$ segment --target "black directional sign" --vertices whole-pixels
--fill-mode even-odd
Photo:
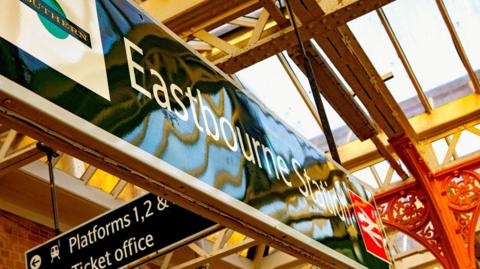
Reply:
[[[214,223],[153,194],[148,194],[119,208],[106,213],[95,219],[90,221],[39,246],[26,252],[26,263],[27,269],[45,269],[49,268],[61,269],[65,268],[72,269],[92,269],[115,268],[123,266],[155,252],[159,254],[180,246],[180,242],[184,244],[216,230],[219,226]]]

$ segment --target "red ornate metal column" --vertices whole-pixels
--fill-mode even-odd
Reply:
[[[480,158],[476,158],[458,164],[447,169],[442,170],[435,174],[435,178],[441,186],[440,195],[443,199],[447,201],[450,214],[455,218],[455,232],[461,236],[464,244],[464,251],[467,252],[469,260],[474,266],[476,258],[474,253],[475,249],[475,231],[480,211]]]
[[[376,200],[379,205],[383,222],[387,225],[392,226],[415,239],[425,246],[428,250],[432,252],[445,268],[458,269],[475,269],[474,244],[475,227],[479,212],[480,196],[480,175],[472,169],[480,167],[480,159],[462,163],[453,168],[447,169],[434,174],[427,165],[415,146],[408,137],[404,136],[389,141],[416,181],[402,185],[390,191],[377,195]]]

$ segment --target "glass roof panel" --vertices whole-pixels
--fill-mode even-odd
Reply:
[[[349,21],[348,25],[352,31],[379,74],[382,75],[392,72],[394,77],[385,82],[396,101],[400,103],[407,100],[410,102],[420,102],[414,87],[406,72],[406,71],[399,58],[392,43],[389,38],[376,12],[371,12],[350,22]],[[401,106],[409,117],[424,111],[412,113],[409,111],[405,111],[406,106]]]
[[[18,137],[16,138],[21,137],[21,139],[16,139],[13,144],[12,142],[11,148],[12,148],[14,152],[18,151],[32,145],[33,144],[37,142],[36,140],[25,135],[20,135],[22,136],[16,136]]]
[[[445,84],[460,79],[466,79],[466,72],[460,60],[452,41],[451,37],[434,0],[398,0],[384,7],[386,15],[418,79],[420,84],[427,95],[433,95],[437,91],[439,86],[445,87]],[[432,105],[434,107],[439,106],[434,101]]]
[[[345,144],[356,139],[357,138],[336,111],[331,106],[327,100],[322,97],[323,102],[326,114],[329,121],[330,127],[333,131],[334,139],[337,147]],[[284,53],[286,58],[293,70],[296,76],[300,82],[303,88],[307,93],[312,104],[315,106],[314,98],[312,92],[310,85],[306,76],[300,69],[286,53]],[[328,147],[326,143],[326,140],[322,132],[321,136],[316,139],[317,143],[323,151],[328,151]],[[346,85],[347,89],[351,89],[346,84],[338,71],[334,67],[324,53],[323,56],[342,82]],[[313,43],[322,54],[321,50],[315,42]]]
[[[374,168],[376,171],[382,184],[385,183],[385,180],[387,176],[388,171],[390,167],[389,163],[385,160],[384,160],[380,162],[379,162],[374,165]]]
[[[463,131],[465,132],[462,132],[455,149],[456,153],[461,157],[468,155],[475,152],[479,151],[480,140],[480,136],[478,136],[468,131]]]
[[[357,178],[370,186],[375,189],[379,189],[380,186],[377,183],[374,176],[371,171],[369,166],[360,170],[353,172],[352,174]]]
[[[329,67],[333,70],[334,74],[338,77],[340,81],[343,85],[348,91],[353,92],[352,88],[350,86],[346,81],[342,75],[331,61],[327,55],[314,39],[311,39],[311,41],[315,48],[326,62]]]
[[[394,237],[395,238],[391,238],[396,246],[397,250],[401,253],[403,253],[414,250],[423,248],[423,246],[414,239],[407,235],[401,232],[397,232]]]
[[[146,193],[146,191],[130,183],[127,183],[127,184],[124,188],[120,193],[118,197],[118,199],[124,200],[125,201],[129,201],[145,193]]]
[[[252,93],[269,108],[288,124],[301,133],[308,139],[318,136],[323,133],[313,117],[299,94],[296,90],[294,85],[283,68],[278,58],[274,56],[257,63],[236,73],[238,78],[246,89]]]
[[[435,155],[437,159],[437,161],[440,165],[442,163],[445,157],[448,150],[448,145],[444,138],[438,140],[433,142],[432,144]]]
[[[392,177],[390,184],[392,185],[396,183],[402,182],[402,178],[400,177],[396,171],[394,171]],[[406,171],[405,168],[404,171]]]
[[[76,178],[80,179],[88,167],[90,165],[86,163],[69,155],[65,154],[62,154],[62,155],[56,164],[55,167],[71,175]]]
[[[90,179],[89,178],[88,184],[94,187],[98,188],[107,193],[111,193],[113,189],[119,181],[119,178],[112,175],[102,170],[98,169],[97,169]]]
[[[475,70],[480,70],[480,37],[478,34],[478,28],[480,24],[480,1],[476,0],[464,0],[460,1],[456,0],[443,0],[455,28],[470,61],[470,62]]]

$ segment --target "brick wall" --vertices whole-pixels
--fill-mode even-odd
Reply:
[[[30,221],[4,211],[0,210],[0,269],[25,269],[24,252],[29,249],[46,241],[50,238],[54,237],[54,233],[53,229],[47,227]]]

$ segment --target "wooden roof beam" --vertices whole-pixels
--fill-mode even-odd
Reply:
[[[253,28],[255,27],[257,23],[257,19],[255,19],[247,17],[241,16],[229,22],[231,24],[244,27],[248,27]]]
[[[406,116],[380,76],[372,63],[348,26],[342,26],[337,29],[341,35],[337,36],[341,39],[350,52],[351,51],[360,65],[365,71],[369,80],[371,87],[365,88],[369,95],[372,95],[374,104],[375,104],[381,114],[391,113],[391,117],[388,117],[388,122],[382,125],[390,124],[394,128],[394,133],[389,135],[386,131],[387,136],[391,139],[401,136],[404,133],[408,135],[412,140],[416,140],[417,136]],[[369,111],[373,118],[372,112]]]
[[[232,55],[228,55],[219,59],[214,60],[215,64],[227,73],[234,73],[259,61],[275,55],[286,49],[290,48],[297,45],[297,41],[293,27],[289,26],[261,39],[256,44],[245,47]],[[304,42],[314,37],[320,37],[327,32],[339,26],[343,25],[349,21],[365,14],[391,2],[395,0],[357,0],[347,6],[343,6],[336,10],[319,17],[299,27],[303,41]]]
[[[193,34],[195,37],[225,52],[230,54],[234,53],[237,49],[235,46],[230,44],[226,41],[204,30],[201,30]]]
[[[418,138],[421,144],[426,144],[463,130],[468,129],[480,123],[480,95],[476,94],[471,94],[446,104],[433,110],[431,114],[421,114],[408,119],[418,136]],[[357,170],[379,161],[382,159],[375,146],[370,140],[361,142],[357,140],[339,147],[339,153],[342,160],[342,165],[349,170]],[[387,139],[385,134],[380,134],[379,137],[383,144],[387,145]],[[392,152],[391,148],[387,146],[388,151]]]
[[[192,34],[202,30],[209,31],[234,20],[244,15],[252,12],[262,7],[258,0],[231,0],[227,1],[221,0],[208,0],[185,10],[173,18],[164,21],[164,24],[170,29],[182,38],[189,38]]]
[[[391,94],[352,33],[346,25],[342,25],[315,39],[363,103],[372,117],[385,132],[389,138],[399,137],[406,132],[400,121],[404,120],[408,124],[407,120],[394,115],[403,113],[393,98],[382,96]],[[312,45],[307,45],[311,59],[314,63],[314,70],[318,83],[323,83],[323,94],[335,108],[361,140],[373,137],[376,133],[375,129],[366,116],[362,117],[363,112],[356,104],[354,100],[342,86],[339,81],[319,54],[315,52]],[[313,0],[290,0],[290,4],[296,17],[304,24],[323,14],[322,8]],[[379,92],[381,87],[385,87],[385,92]],[[339,101],[346,101],[347,105]]]
[[[283,28],[289,25],[289,21],[285,18],[282,12],[278,8],[275,4],[273,0],[259,0],[262,5],[268,12],[272,18],[277,24],[279,27]]]
[[[377,136],[378,132],[371,122],[368,117],[358,105],[347,89],[345,89],[339,79],[331,69],[322,57],[314,48],[311,43],[307,43],[305,47],[312,63],[313,71],[321,93],[344,120],[360,140],[365,140],[370,138],[377,148],[379,153],[386,159],[402,179],[408,178],[408,176],[392,156],[381,141]],[[291,55],[295,62],[303,69],[302,61],[303,57],[298,52]]]
[[[325,15],[325,14],[318,4],[317,4],[315,0],[289,0],[288,2],[291,6],[294,13],[295,18],[296,17],[303,23],[309,22],[319,18],[320,17]]]
[[[260,16],[254,28],[250,38],[248,41],[248,45],[251,45],[259,41],[264,30],[266,25],[270,16],[270,15],[266,9],[262,9]]]
[[[315,39],[322,49],[338,70],[352,89],[362,102],[374,120],[387,135],[389,137],[399,136],[404,134],[403,128],[394,117],[392,111],[382,97],[376,90],[372,80],[366,70],[363,68],[358,59],[349,49],[345,43],[342,34],[337,30],[333,30],[322,37]],[[377,80],[375,83],[384,83]]]
[[[362,141],[370,138],[376,136],[377,132],[371,121],[369,120],[368,116],[364,113],[355,100],[341,82],[322,57],[310,43],[306,41],[305,47],[309,56],[320,92],[327,100],[357,136]],[[304,71],[303,62],[303,55],[297,50],[293,50],[290,54],[290,56],[299,67]]]

